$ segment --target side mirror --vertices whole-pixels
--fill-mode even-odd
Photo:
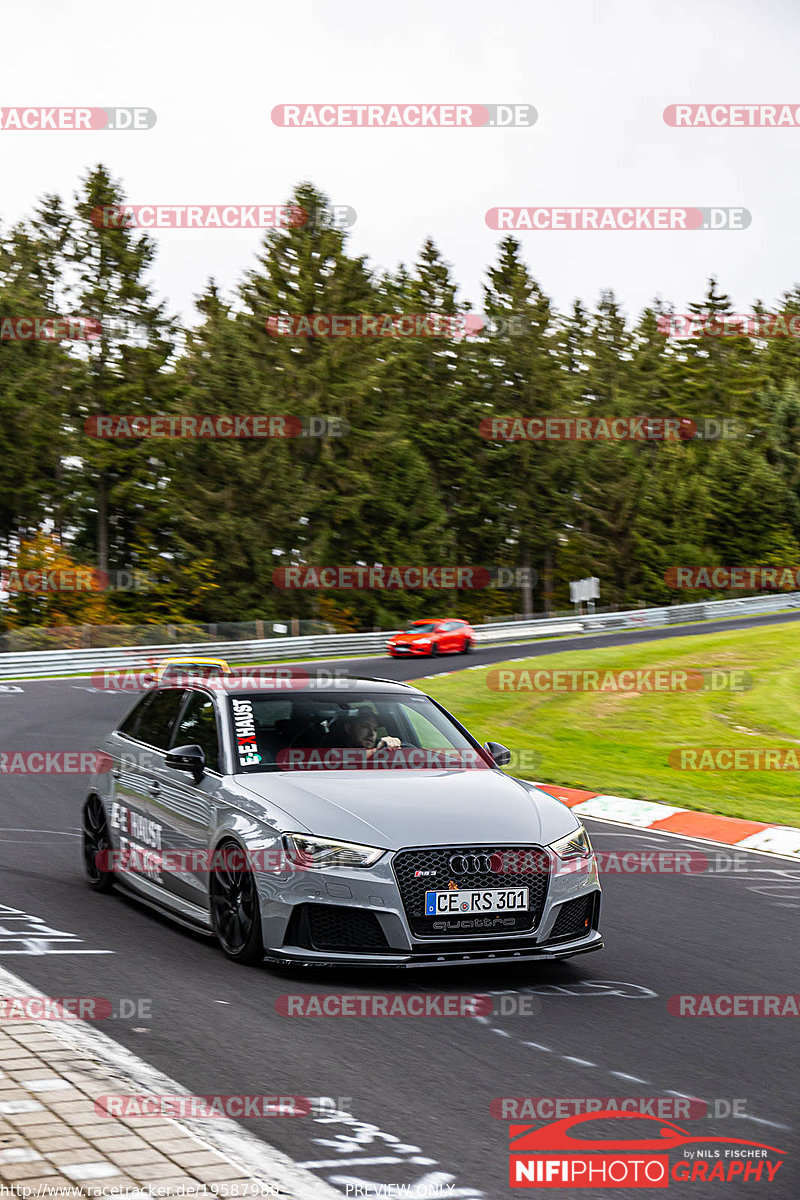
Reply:
[[[511,763],[511,751],[503,745],[496,742],[490,741],[484,744],[484,748],[488,751],[497,766],[503,766]]]
[[[191,773],[196,784],[200,782],[205,772],[205,755],[203,749],[198,745],[187,745],[176,747],[166,753],[166,766]]]

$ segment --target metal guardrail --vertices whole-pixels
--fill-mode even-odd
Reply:
[[[0,680],[125,670],[147,670],[169,655],[195,655],[229,658],[232,663],[283,661],[310,658],[333,658],[362,654],[383,654],[391,630],[377,633],[299,636],[231,642],[206,642],[193,644],[0,653]],[[475,627],[477,643],[482,644],[529,640],[541,636],[640,627],[660,627],[684,622],[772,612],[800,607],[800,592],[580,616],[544,618],[512,622],[496,622]]]

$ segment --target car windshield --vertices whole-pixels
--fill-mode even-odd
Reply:
[[[344,695],[231,694],[229,698],[239,771],[250,772],[313,769],[318,770],[407,765],[411,769],[451,769],[467,766],[494,766],[487,753],[462,733],[457,726],[424,695],[371,694],[357,690]]]
[[[436,622],[426,622],[428,623],[416,624],[411,624],[404,629],[403,632],[411,634],[423,634],[433,632],[436,627]]]

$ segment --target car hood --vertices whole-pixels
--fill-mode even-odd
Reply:
[[[287,815],[286,829],[392,849],[415,845],[548,843],[575,830],[577,822],[570,810],[554,798],[495,769],[478,770],[360,770],[320,771],[302,770],[239,775],[236,783]]]
[[[413,633],[399,633],[391,636],[388,640],[396,642],[402,642],[404,643],[413,641],[418,638],[424,638],[429,639],[434,635],[431,633],[415,632]]]

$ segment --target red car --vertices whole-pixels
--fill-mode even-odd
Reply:
[[[403,630],[390,638],[386,646],[389,655],[393,657],[417,655],[435,656],[441,653],[468,653],[475,645],[475,633],[472,627],[467,621],[459,619],[448,620],[422,620],[413,622]]]

